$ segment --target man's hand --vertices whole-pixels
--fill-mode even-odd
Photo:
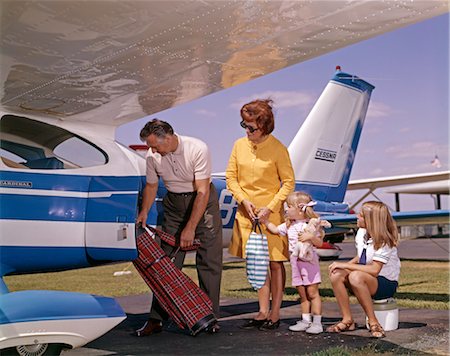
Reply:
[[[148,214],[147,212],[141,211],[138,216],[136,220],[136,224],[139,225],[140,223],[142,227],[144,227],[146,226],[146,222]]]
[[[195,229],[192,229],[188,227],[185,227],[181,233],[180,240],[180,247],[183,248],[187,248],[193,245],[194,240],[195,236]]]
[[[143,200],[142,204],[141,209],[136,220],[136,224],[138,225],[139,223],[144,227],[146,226],[146,222],[148,215],[149,209],[150,211],[151,206],[154,202],[156,197],[158,187],[158,183],[146,183],[146,184],[143,191]]]

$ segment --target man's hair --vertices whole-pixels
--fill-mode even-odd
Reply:
[[[163,138],[167,136],[168,135],[173,135],[174,131],[172,127],[169,123],[166,122],[158,119],[153,119],[145,124],[145,126],[141,129],[140,133],[140,137],[142,141],[146,140],[148,136],[152,135],[152,134],[159,138]]]

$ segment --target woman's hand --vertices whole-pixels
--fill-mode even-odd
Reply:
[[[247,213],[252,221],[252,222],[254,221],[256,217],[255,212],[256,208],[254,204],[248,200],[243,200],[242,203]]]
[[[265,207],[261,207],[263,208],[258,209],[257,213],[257,217],[258,217],[260,221],[266,221],[268,220],[270,215],[272,212],[269,208]]]

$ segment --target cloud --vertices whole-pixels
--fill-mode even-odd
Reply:
[[[371,101],[368,108],[367,114],[367,118],[381,118],[392,117],[395,113],[396,115],[396,111],[389,106],[381,102]]]
[[[212,117],[216,117],[217,115],[217,113],[216,112],[204,109],[199,109],[194,111],[196,112],[194,113],[201,115],[201,116]]]
[[[380,176],[384,174],[385,172],[385,170],[380,168],[376,168],[374,169],[369,172],[369,176],[374,177]]]
[[[438,144],[434,142],[430,141],[421,141],[406,145],[397,145],[386,148],[385,152],[395,158],[403,159],[408,158],[423,158],[431,160],[437,152],[443,154],[449,150],[449,144]]]
[[[302,110],[310,109],[312,105],[316,99],[316,96],[306,92],[302,91],[265,91],[260,93],[256,93],[250,96],[241,98],[234,102],[231,106],[235,109],[240,109],[244,104],[256,99],[262,99],[269,98],[274,101],[274,108],[279,109],[292,108],[296,108]]]

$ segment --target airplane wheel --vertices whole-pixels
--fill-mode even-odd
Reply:
[[[58,344],[36,344],[32,345],[23,345],[8,349],[2,350],[1,354],[9,356],[59,356],[62,349],[62,345]]]

